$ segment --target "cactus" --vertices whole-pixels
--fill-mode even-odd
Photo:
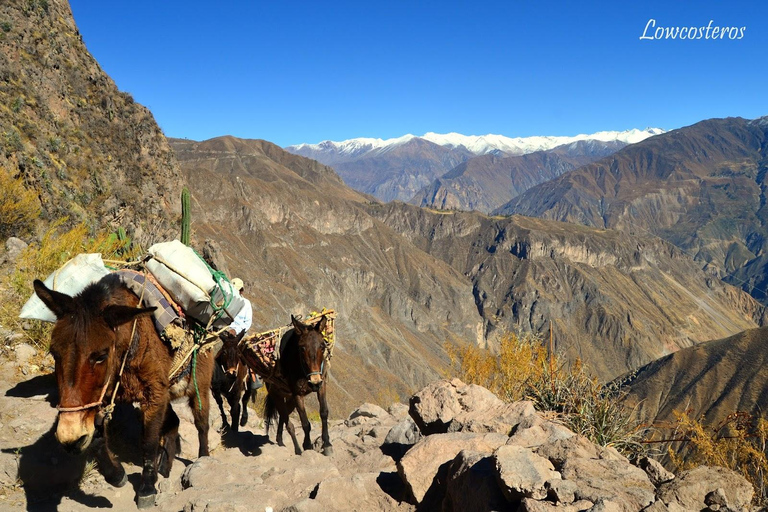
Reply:
[[[181,242],[188,246],[190,245],[190,193],[188,188],[185,185],[182,190],[181,200],[182,204],[181,236]]]

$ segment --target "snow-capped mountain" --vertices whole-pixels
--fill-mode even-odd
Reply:
[[[453,149],[463,149],[475,155],[481,155],[497,151],[501,151],[509,155],[521,155],[549,149],[559,146],[585,140],[594,140],[606,142],[618,141],[628,144],[639,142],[651,136],[666,132],[658,128],[647,128],[643,130],[635,129],[624,131],[603,131],[590,134],[581,134],[573,136],[552,136],[508,137],[501,135],[490,134],[477,136],[473,135],[468,136],[457,133],[438,134],[431,131],[420,137],[410,134],[395,138],[386,139],[376,138],[356,138],[338,142],[328,140],[315,144],[298,144],[285,148],[290,152],[316,158],[319,153],[325,156],[322,160],[345,160],[369,154],[380,154],[418,138],[429,141],[440,146]]]
[[[611,146],[614,152],[625,145],[638,142],[665,131],[657,128],[649,128],[644,130],[609,131],[571,136],[542,136],[513,138],[499,135],[468,136],[456,133],[441,134],[429,133],[419,137],[410,134],[391,139],[359,138],[339,142],[325,141],[315,144],[300,144],[284,148],[289,152],[316,160],[335,169],[348,186],[386,201],[395,199],[408,201],[420,190],[467,160],[485,155],[494,155],[500,158],[523,155],[560,148],[568,150],[569,145],[585,145],[589,147],[572,148],[578,152],[604,156],[606,145]]]

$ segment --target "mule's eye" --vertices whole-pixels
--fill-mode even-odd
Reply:
[[[91,354],[90,359],[92,364],[98,364],[102,363],[107,360],[108,354],[108,350],[103,350],[105,351],[97,352]]]

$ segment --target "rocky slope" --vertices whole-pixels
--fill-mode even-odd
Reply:
[[[764,370],[766,362],[766,348],[768,344],[768,328],[763,327],[746,331],[727,338],[708,342],[682,350],[646,365],[635,372],[625,383],[630,403],[636,404],[639,420],[646,423],[675,421],[674,413],[688,411],[691,418],[702,419],[705,425],[716,425],[732,413],[742,411],[757,415],[768,409],[768,384]]]
[[[626,148],[611,156],[533,188],[497,211],[506,214],[515,213],[639,233],[652,233],[670,241],[692,255],[709,271],[745,289],[764,302],[767,298],[768,280],[765,273],[766,227],[766,175],[768,152],[768,119],[747,120],[739,118],[706,120],[688,127],[662,134]]]
[[[135,103],[130,95],[119,91],[86,49],[75,25],[68,3],[64,0],[29,1],[25,0],[7,0],[0,5],[0,166],[12,175],[23,177],[25,184],[38,193],[46,222],[68,216],[70,223],[84,221],[94,229],[122,227],[137,239],[145,243],[163,238],[173,231],[180,207],[181,173],[166,140],[150,112],[144,107]]]
[[[368,210],[428,253],[448,263],[471,280],[475,302],[483,317],[486,337],[491,341],[499,330],[518,330],[548,333],[549,321],[553,321],[555,345],[572,359],[579,357],[602,378],[610,379],[671,352],[698,342],[729,335],[765,322],[765,308],[739,289],[724,284],[701,271],[695,262],[674,246],[656,238],[636,237],[624,233],[524,217],[496,218],[466,212],[440,213],[398,203],[370,206]]]
[[[394,404],[386,410],[371,404],[359,405],[345,420],[334,422],[330,430],[335,453],[328,458],[311,449],[298,456],[290,448],[274,445],[255,416],[239,434],[217,432],[221,417],[212,411],[211,456],[195,459],[197,439],[186,404],[174,404],[181,417],[182,450],[168,478],[159,477],[157,505],[161,510],[205,510],[209,512],[239,510],[310,511],[514,510],[531,511],[558,509],[575,511],[710,510],[747,510],[754,490],[742,477],[721,468],[701,467],[675,475],[647,458],[636,467],[613,449],[596,446],[545,415],[535,412],[530,402],[504,404],[486,389],[455,380],[434,382],[409,399],[409,405]],[[128,474],[129,484],[119,489],[109,486],[85,457],[66,454],[52,436],[56,384],[49,374],[24,378],[17,371],[32,369],[22,352],[0,362],[0,411],[4,425],[0,435],[0,510],[30,510],[71,512],[99,508],[136,510],[133,500],[140,470],[136,455],[139,436],[133,409],[118,409],[112,425],[112,440]]]
[[[519,156],[507,156],[503,154],[489,154],[473,158],[459,165],[418,192],[409,202],[421,206],[443,209],[476,210],[485,213],[489,213],[535,185],[548,181],[572,170],[611,154],[625,146],[625,142],[615,141],[604,142],[590,140],[575,142],[546,151],[541,151]]]
[[[403,396],[437,377],[448,361],[444,343],[477,343],[482,341],[481,319],[474,304],[470,281],[448,265],[430,256],[365,211],[368,198],[345,186],[331,169],[309,159],[293,155],[268,142],[224,137],[203,142],[171,141],[193,195],[193,242],[201,247],[207,238],[216,242],[230,275],[242,278],[254,309],[254,331],[266,330],[289,323],[291,314],[303,314],[326,307],[337,309],[338,341],[333,360],[333,384],[330,388],[331,408],[345,415],[354,404],[384,396]]]

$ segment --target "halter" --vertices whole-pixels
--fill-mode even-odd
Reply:
[[[120,382],[128,357],[134,350],[138,337],[135,336],[136,332],[137,319],[134,319],[131,336],[131,344],[124,354],[120,369],[118,373],[115,386],[113,390],[109,405],[104,405],[103,401],[112,378],[111,373],[108,377],[103,387],[98,401],[93,402],[84,405],[71,407],[65,407],[57,406],[58,412],[77,412],[87,410],[93,408],[99,408],[99,413],[97,413],[97,424],[101,424],[105,421],[109,421],[114,410],[116,396],[120,386]],[[116,349],[114,343],[110,349],[110,353]]]
[[[134,318],[131,334],[131,342],[123,357],[120,369],[118,373],[115,386],[113,390],[109,405],[104,406],[103,401],[112,377],[110,373],[103,387],[98,401],[79,406],[69,407],[62,407],[58,404],[56,408],[60,412],[77,412],[99,407],[99,411],[97,414],[96,423],[101,424],[106,421],[109,421],[114,410],[116,396],[120,386],[121,379],[129,354],[135,351],[137,341],[136,330],[138,318]],[[145,288],[143,284],[141,295],[137,306],[141,306],[143,300]],[[110,348],[110,353],[115,352],[116,340]]]

